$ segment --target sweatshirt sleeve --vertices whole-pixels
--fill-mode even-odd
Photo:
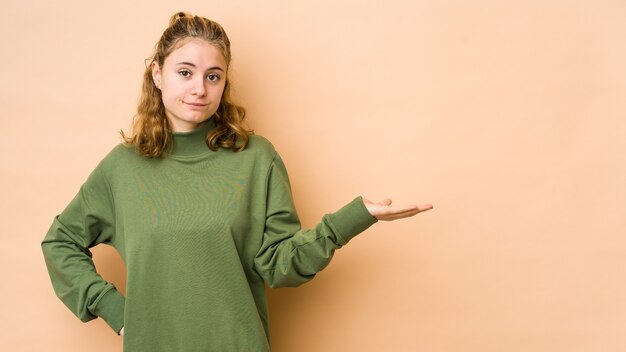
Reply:
[[[104,280],[97,272],[89,248],[101,243],[111,243],[114,233],[114,206],[109,186],[104,174],[98,166],[91,174],[78,193],[62,213],[55,218],[41,245],[48,271],[56,294],[62,301],[81,321],[86,322],[101,316],[118,335],[123,325],[125,298],[112,284]]]
[[[330,261],[335,250],[343,246],[354,237],[378,221],[367,210],[360,196],[356,198],[336,212],[324,215],[321,222],[312,229],[302,229],[293,201],[288,175],[281,157],[276,155],[273,161],[267,178],[266,211],[265,227],[262,245],[255,258],[255,269],[263,278],[270,287],[294,287],[302,284],[313,278],[315,274],[327,266]]]

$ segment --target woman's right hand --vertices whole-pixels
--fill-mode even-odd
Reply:
[[[120,336],[123,336],[124,334],[124,327],[122,327],[120,331]]]

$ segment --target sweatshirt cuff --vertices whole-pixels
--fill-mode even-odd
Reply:
[[[105,320],[105,321],[119,336],[120,331],[124,324],[125,297],[112,285],[112,287],[101,298],[98,302],[93,313]]]
[[[336,232],[337,240],[337,244],[342,246],[349,242],[354,237],[365,230],[378,221],[375,217],[371,215],[365,206],[361,196],[359,196],[336,212],[328,215],[328,219]]]

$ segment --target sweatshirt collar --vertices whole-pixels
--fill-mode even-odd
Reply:
[[[215,120],[213,116],[210,119],[194,130],[187,132],[172,132],[173,142],[173,146],[170,154],[173,156],[191,156],[203,154],[209,152],[210,150],[207,145],[206,138],[209,132],[215,128]]]

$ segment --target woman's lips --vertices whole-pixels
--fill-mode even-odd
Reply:
[[[199,103],[189,102],[183,102],[192,109],[204,109],[208,104]]]

